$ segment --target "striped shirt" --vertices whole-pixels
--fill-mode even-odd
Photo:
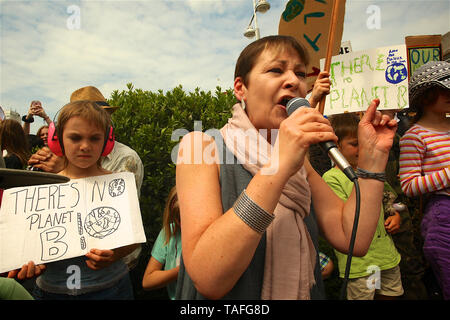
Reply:
[[[400,167],[399,171],[402,190],[408,196],[415,196],[430,193],[450,195],[450,132],[438,132],[427,129],[415,123],[403,136],[400,140],[400,156],[399,163]]]

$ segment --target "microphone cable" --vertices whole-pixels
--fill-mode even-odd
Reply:
[[[358,224],[360,212],[360,188],[358,182],[358,177],[351,166],[338,150],[333,141],[328,141],[320,144],[320,147],[324,150],[346,176],[354,183],[356,196],[356,200],[355,213],[351,237],[349,247],[344,277],[344,282],[341,289],[340,298],[343,301],[346,297],[346,290],[350,271],[351,263]],[[295,110],[301,107],[311,107],[308,100],[300,97],[296,97],[289,100],[286,105],[286,111],[289,117]]]
[[[350,272],[351,262],[353,255],[354,246],[356,235],[359,220],[360,210],[360,189],[357,177],[352,180],[354,184],[355,188],[356,199],[355,208],[355,213],[351,236],[349,246],[344,277],[344,281],[342,287],[341,286],[340,300],[346,300],[346,291]]]

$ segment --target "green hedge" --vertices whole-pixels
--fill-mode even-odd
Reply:
[[[167,297],[165,289],[147,292],[143,291],[141,286],[142,276],[150,256],[151,250],[162,225],[162,214],[164,209],[165,201],[170,189],[175,183],[175,165],[172,161],[171,154],[173,149],[179,141],[172,141],[172,134],[176,129],[194,130],[194,121],[201,121],[202,132],[212,128],[221,128],[231,115],[231,107],[236,102],[232,89],[222,91],[221,87],[217,87],[214,93],[202,91],[198,88],[191,92],[187,93],[179,86],[165,93],[161,90],[154,92],[137,89],[130,83],[124,91],[114,91],[107,103],[111,105],[120,107],[112,116],[117,141],[126,144],[138,153],[144,165],[144,177],[141,189],[140,206],[147,242],[143,247],[143,251],[138,265],[131,274],[135,290],[135,299],[162,299]]]

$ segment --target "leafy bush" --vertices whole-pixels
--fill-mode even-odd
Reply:
[[[231,115],[231,107],[235,102],[235,98],[231,88],[222,93],[221,87],[217,87],[215,93],[201,91],[198,87],[194,92],[187,93],[179,86],[165,93],[161,90],[154,92],[137,89],[135,89],[131,83],[126,85],[128,89],[121,92],[114,91],[108,101],[108,104],[121,107],[112,115],[116,139],[132,148],[139,154],[144,166],[144,176],[140,198],[140,206],[147,242],[142,247],[143,251],[138,265],[131,274],[134,286],[136,299],[151,298],[166,298],[164,290],[146,292],[142,290],[141,280],[151,254],[151,250],[162,225],[162,215],[166,199],[170,189],[175,183],[175,165],[172,161],[171,152],[180,140],[172,141],[172,133],[178,129],[194,130],[194,121],[201,121],[201,126],[203,131],[213,128],[220,129]]]

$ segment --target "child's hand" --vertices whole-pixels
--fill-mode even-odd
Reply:
[[[329,78],[329,73],[325,71],[322,71],[318,76],[314,84],[311,95],[309,99],[310,104],[312,108],[315,108],[318,103],[320,102],[323,97],[329,94],[331,85],[331,82]]]
[[[113,250],[109,250],[91,249],[90,252],[85,255],[88,259],[86,263],[89,268],[93,270],[99,270],[109,266],[117,260]]]
[[[395,214],[391,216],[388,217],[385,221],[385,227],[387,232],[391,234],[394,234],[398,232],[400,228],[401,222],[401,218],[399,213],[397,212],[395,212]]]
[[[36,265],[31,261],[27,264],[23,265],[21,269],[19,269],[13,270],[8,272],[8,278],[17,278],[18,280],[31,279],[31,278],[39,276],[44,271],[46,267],[44,264],[40,265]]]

